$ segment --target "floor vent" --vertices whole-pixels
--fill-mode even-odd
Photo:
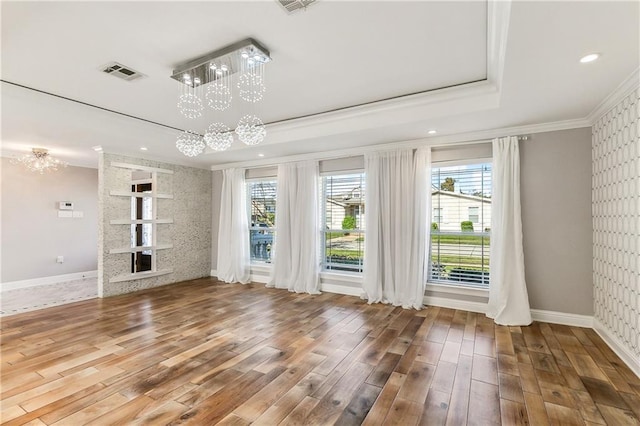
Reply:
[[[127,81],[132,81],[144,77],[145,75],[128,67],[116,62],[112,62],[101,68],[103,72]]]
[[[318,0],[277,0],[284,8],[289,14],[293,13],[297,11],[304,10],[310,5],[316,2]]]

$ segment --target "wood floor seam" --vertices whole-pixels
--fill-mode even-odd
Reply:
[[[370,305],[356,297],[326,293],[318,295],[297,294],[253,284],[228,284],[205,278],[106,299],[96,299],[4,317],[0,326],[1,424],[96,425],[118,424],[173,425],[183,424],[204,425],[482,425],[640,425],[640,380],[592,329],[537,322],[525,327],[498,326],[482,314],[438,307],[410,310],[379,304]]]

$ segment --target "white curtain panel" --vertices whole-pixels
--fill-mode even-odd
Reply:
[[[250,254],[249,231],[245,180],[245,169],[232,169],[223,170],[223,180],[221,196],[217,265],[218,279],[225,282],[239,282],[244,284],[250,282]]]
[[[493,139],[492,211],[490,257],[490,268],[491,278],[487,316],[494,319],[495,323],[502,325],[529,325],[531,321],[530,309],[525,279],[520,194],[520,177],[519,144],[516,136]]]
[[[320,294],[319,271],[320,267],[319,246],[319,218],[318,213],[319,169],[317,161],[296,162],[279,165],[278,172],[276,202],[276,226],[273,256],[273,266],[268,287],[280,288],[299,293]]]
[[[365,154],[366,191],[365,196],[366,213],[365,218],[366,230],[363,286],[366,300],[370,303],[388,303],[405,308],[421,309],[423,302],[428,266],[427,258],[428,230],[430,203],[430,149],[420,149],[415,152],[411,149]]]

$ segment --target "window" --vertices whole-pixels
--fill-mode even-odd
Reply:
[[[491,209],[491,163],[477,163],[437,167],[435,164],[432,170],[432,187],[433,223],[431,227],[431,241],[430,250],[431,268],[430,281],[483,288],[489,288],[489,260]],[[444,208],[447,212],[447,218],[441,216]]]
[[[442,208],[434,208],[433,211],[433,216],[432,220],[436,225],[437,226],[441,223],[443,219],[442,216]]]
[[[324,270],[361,273],[363,269],[364,239],[365,235],[364,228],[364,217],[365,213],[364,198],[365,182],[363,173],[348,174],[324,176],[322,180],[322,204],[324,225],[323,229],[322,248],[323,255],[322,260]]]
[[[468,220],[472,222],[473,223],[478,223],[479,221],[479,212],[480,208],[476,206],[472,207],[471,205],[469,208],[468,206]]]
[[[257,180],[247,182],[247,191],[250,216],[249,220],[250,232],[250,240],[251,262],[271,262],[271,252],[275,228],[276,200],[276,180]]]

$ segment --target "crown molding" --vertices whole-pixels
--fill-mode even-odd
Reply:
[[[269,138],[263,144],[268,145],[301,141],[314,138],[318,135],[333,136],[349,132],[395,126],[419,122],[430,119],[465,114],[498,108],[500,103],[500,91],[506,54],[511,4],[510,0],[487,0],[487,43],[486,47],[487,59],[486,79],[481,81],[463,82],[453,86],[387,99],[326,112],[272,123],[266,125]],[[234,144],[229,150],[244,149],[240,144]],[[216,155],[215,151],[207,149],[204,155]]]
[[[404,117],[412,109],[424,109],[432,107],[443,108],[449,103],[456,102],[456,107],[460,106],[458,102],[480,97],[497,94],[496,86],[486,80],[481,81],[462,83],[458,85],[399,97],[346,108],[312,115],[307,117],[296,118],[266,125],[267,129],[271,132],[283,131],[287,132],[320,124],[345,121],[363,117],[370,121],[372,115],[383,113],[386,117],[391,113],[400,112]],[[437,115],[449,115],[440,113]]]
[[[600,118],[614,107],[634,90],[638,90],[640,87],[640,68],[637,68],[609,95],[599,104],[593,109],[586,119],[592,125]]]
[[[543,123],[481,130],[444,136],[432,139],[435,145],[457,144],[467,142],[483,142],[497,137],[514,136],[519,136],[540,133],[572,129],[590,127],[591,123],[585,118]]]
[[[394,149],[446,146],[487,142],[494,138],[507,136],[528,135],[547,132],[589,127],[591,123],[585,119],[577,119],[554,122],[519,126],[475,131],[436,137],[430,137],[411,140],[363,146],[339,150],[334,150],[286,156],[282,156],[265,159],[252,160],[211,165],[210,170],[215,171],[231,168],[252,168],[272,166],[283,163],[310,160],[324,160],[357,156],[370,152]]]
[[[428,119],[470,113],[497,108],[499,104],[499,94],[495,86],[486,81],[469,83],[419,94],[352,107],[344,110],[334,111],[267,125],[268,140],[263,144],[267,145],[300,141],[314,138],[318,135],[331,136],[349,132],[395,126],[418,122]]]

